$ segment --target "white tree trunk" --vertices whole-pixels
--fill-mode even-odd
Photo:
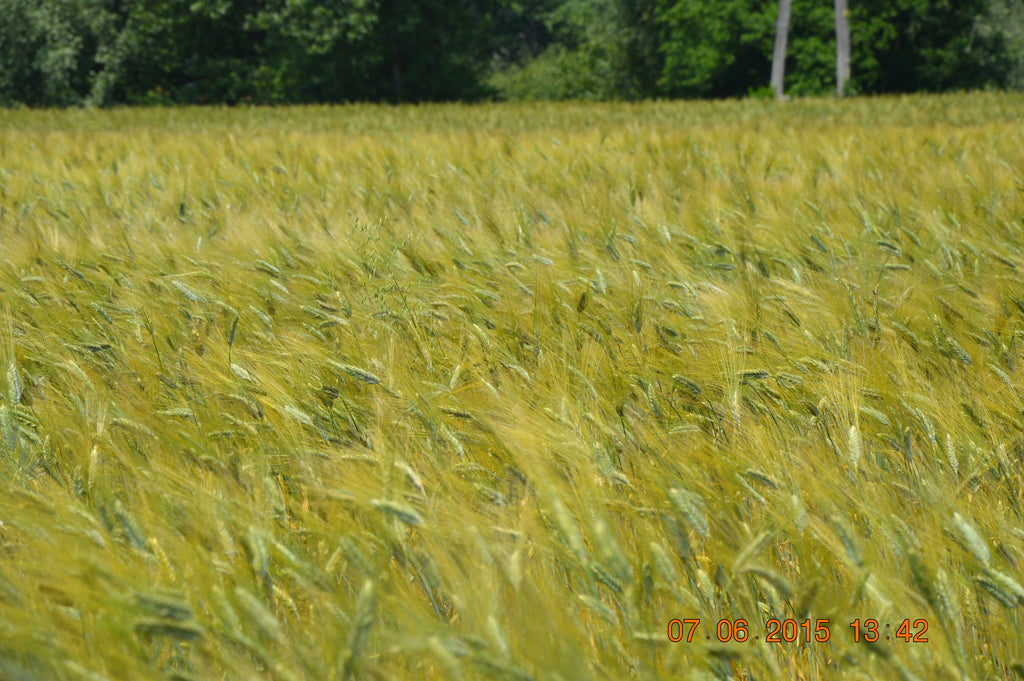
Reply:
[[[784,79],[788,34],[792,5],[792,0],[779,0],[779,10],[776,28],[776,34],[772,65],[771,85],[778,99],[784,98]]]
[[[837,45],[837,82],[837,95],[842,96],[846,93],[846,86],[850,78],[851,69],[850,65],[851,53],[849,18],[847,0],[835,0],[835,18]]]

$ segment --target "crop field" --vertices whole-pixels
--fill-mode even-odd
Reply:
[[[992,94],[882,99],[563,105],[15,111],[0,112],[0,679],[547,680],[1024,679],[1024,95]]]

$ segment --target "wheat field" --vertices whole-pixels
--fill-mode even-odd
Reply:
[[[836,101],[73,111],[5,111],[0,120],[0,679],[242,679],[553,679],[870,679],[971,680],[1024,678],[1024,394],[1024,95],[989,94]]]

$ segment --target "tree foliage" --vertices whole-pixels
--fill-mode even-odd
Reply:
[[[743,96],[768,84],[778,0],[434,0],[0,0],[0,101],[2,105],[58,106],[127,103],[247,103],[470,100],[483,98],[610,99]],[[859,0],[851,2],[852,90],[864,93],[1024,86],[1024,0]],[[793,95],[822,94],[834,89],[835,37],[831,2],[794,0],[785,89]]]
[[[861,0],[849,3],[852,50],[852,90],[864,93],[935,91],[1005,85],[1011,66],[1004,39],[998,33],[979,31],[977,25],[987,16],[989,0]],[[693,0],[661,0],[658,17],[662,38],[659,47],[665,61],[659,80],[659,93],[674,96],[739,96],[769,79],[777,0],[724,0],[712,4]],[[811,0],[794,0],[786,72],[786,90],[794,95],[823,94],[835,89],[835,38],[833,4]]]

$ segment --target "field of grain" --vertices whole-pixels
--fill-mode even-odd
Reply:
[[[553,680],[628,679],[1006,679],[1024,676],[1024,128],[1024,95],[984,94],[875,100],[562,105],[0,112],[0,677],[7,679]]]

